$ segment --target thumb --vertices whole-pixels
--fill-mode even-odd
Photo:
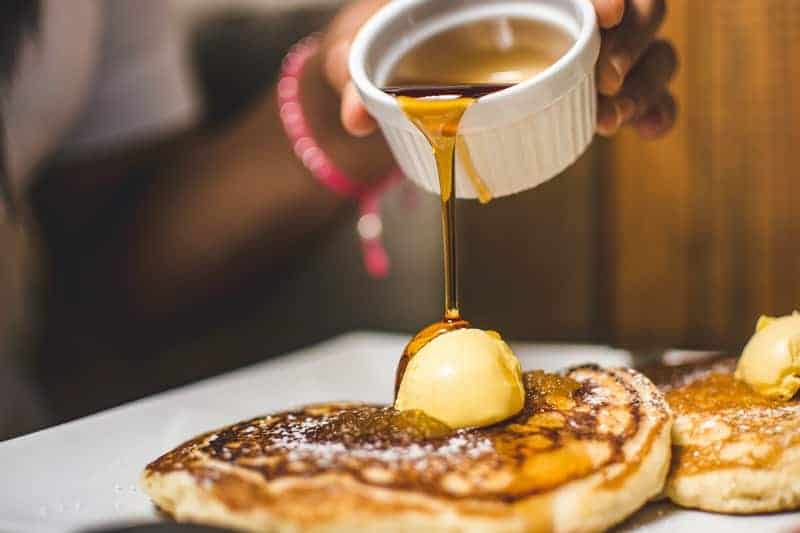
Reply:
[[[377,125],[374,119],[370,116],[352,82],[348,82],[345,86],[342,93],[341,108],[341,118],[342,124],[347,132],[357,137],[364,137],[370,135],[377,129]]]
[[[625,10],[625,0],[592,0],[596,10],[599,24],[602,29],[609,29],[615,27],[622,21]]]

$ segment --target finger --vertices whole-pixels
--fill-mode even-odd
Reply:
[[[598,22],[601,28],[608,29],[617,25],[622,21],[625,8],[625,0],[593,0],[598,19]]]
[[[614,135],[624,123],[632,118],[636,108],[635,103],[631,100],[623,98],[617,99],[601,95],[598,100],[597,133],[606,137]]]
[[[665,0],[629,0],[622,22],[615,28],[604,33],[603,42],[597,68],[598,88],[601,93],[610,96],[615,95],[623,85],[625,78],[647,48],[661,25],[666,13],[666,7]]]
[[[376,128],[376,123],[373,118],[369,115],[360,98],[353,84],[349,82],[343,88],[341,110],[341,121],[346,131],[357,137],[364,137],[374,132]]]
[[[672,45],[668,41],[660,40],[654,42],[648,49],[638,64],[631,72],[617,98],[630,99],[635,105],[635,112],[633,117],[637,117],[647,112],[657,99],[661,98],[664,88],[674,75],[678,67],[678,58]]]
[[[677,105],[673,96],[668,91],[664,91],[661,95],[651,107],[640,117],[634,121],[634,127],[640,136],[645,139],[656,139],[665,135],[673,126],[676,120],[677,114]]]
[[[344,39],[331,46],[326,55],[324,62],[324,72],[327,80],[333,88],[342,93],[342,91],[349,80],[348,59],[350,48],[350,41]]]
[[[363,25],[370,17],[382,7],[388,3],[388,0],[362,0],[358,2],[353,2],[343,8],[331,23],[326,32],[325,40],[329,43],[334,43],[343,40],[352,40]]]

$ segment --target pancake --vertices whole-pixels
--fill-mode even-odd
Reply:
[[[664,494],[678,505],[723,513],[747,514],[797,509],[800,505],[800,400],[785,401],[770,399],[757,393],[744,383],[733,379],[737,359],[718,359],[707,363],[644,370],[664,392],[675,417],[672,432],[673,445],[672,466]]]
[[[274,532],[305,531],[589,532],[603,530],[624,519],[662,490],[669,464],[671,416],[663,396],[650,381],[634,370],[587,367],[574,368],[562,376],[537,371],[525,373],[526,405],[517,416],[491,427],[454,431],[419,412],[399,412],[390,407],[353,404],[325,404],[249,420],[201,436],[183,444],[146,467],[141,483],[156,505],[176,520],[220,525],[244,530]]]

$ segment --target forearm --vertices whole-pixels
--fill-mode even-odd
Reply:
[[[311,237],[330,225],[347,202],[319,184],[295,156],[280,124],[275,94],[271,91],[233,127],[215,136],[193,139],[183,143],[167,157],[159,157],[154,173],[146,177],[149,185],[121,230],[105,237],[106,241],[116,243],[107,253],[89,261],[81,270],[91,284],[96,279],[109,279],[109,294],[116,293],[137,315],[152,316],[173,312],[198,299],[206,299],[255,272],[264,272],[306,249]],[[344,133],[340,126],[337,96],[322,79],[315,61],[307,67],[303,82],[303,103],[320,145],[355,179],[369,180],[381,176],[391,167],[391,158],[378,135],[365,139],[355,139]]]

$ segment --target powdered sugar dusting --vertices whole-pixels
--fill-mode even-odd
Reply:
[[[412,466],[418,469],[425,469],[431,460],[457,458],[460,462],[465,457],[476,459],[494,451],[492,443],[488,438],[470,436],[464,431],[458,431],[446,438],[427,440],[419,442],[404,442],[396,437],[388,441],[377,435],[367,439],[354,438],[347,446],[342,440],[342,436],[339,432],[334,439],[319,439],[320,433],[325,433],[334,426],[341,430],[335,414],[329,417],[304,417],[292,416],[291,424],[283,424],[276,427],[263,447],[264,452],[271,454],[285,454],[288,461],[310,461],[323,468],[334,466],[341,460],[354,459],[379,462],[388,467],[400,465]]]

